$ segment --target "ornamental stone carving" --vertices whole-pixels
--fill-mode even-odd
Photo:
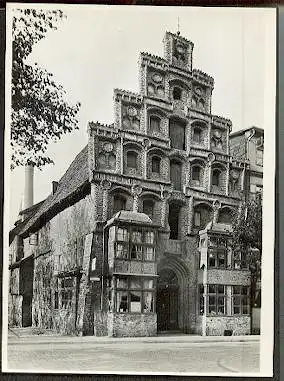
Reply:
[[[161,74],[161,73],[154,71],[150,71],[148,74],[148,85],[147,87],[149,96],[164,97],[165,93],[165,80],[164,75]]]
[[[212,130],[211,143],[212,147],[216,149],[223,149],[223,146],[222,131],[219,129],[216,128]]]
[[[173,63],[185,64],[186,62],[186,47],[181,41],[175,40],[174,43],[173,59]]]
[[[99,144],[99,151],[97,159],[97,166],[99,169],[114,170],[116,169],[116,150],[115,145],[113,142],[107,141],[100,141]]]
[[[124,129],[133,130],[139,130],[140,128],[140,115],[141,111],[139,107],[132,105],[124,105],[123,103],[122,108],[122,125]]]

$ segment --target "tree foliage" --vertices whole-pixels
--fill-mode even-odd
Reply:
[[[54,162],[46,154],[47,146],[50,141],[57,141],[64,134],[78,128],[78,123],[76,116],[80,107],[80,103],[71,106],[66,100],[66,94],[62,86],[54,81],[52,74],[41,68],[36,64],[32,65],[26,64],[26,59],[32,51],[35,44],[47,36],[48,31],[56,30],[58,22],[65,17],[61,10],[46,11],[31,9],[15,10],[13,19],[12,32],[13,41],[12,46],[13,61],[12,66],[12,107],[11,136],[12,156],[11,165],[12,169],[17,166],[29,164],[39,167]]]
[[[232,224],[233,232],[233,251],[240,251],[246,257],[251,274],[251,302],[254,303],[255,294],[257,282],[261,279],[261,264],[262,242],[262,197],[257,197],[241,205],[239,212],[235,217]]]

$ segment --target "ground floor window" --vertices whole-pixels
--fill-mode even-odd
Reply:
[[[154,279],[150,279],[141,277],[133,277],[116,277],[116,312],[123,313],[154,313],[155,288],[155,283]]]
[[[233,299],[232,301],[233,307],[233,311],[232,311],[234,315],[245,314],[249,314],[249,309],[250,311],[249,304],[250,299],[249,296],[250,289],[246,286],[233,286],[232,291],[232,295]]]
[[[208,313],[212,315],[223,315],[226,313],[225,296],[225,286],[223,285],[208,285]]]
[[[54,308],[57,309],[67,309],[71,307],[72,306],[73,298],[76,287],[76,278],[74,277],[64,277],[62,278],[57,278],[56,283],[54,303]]]

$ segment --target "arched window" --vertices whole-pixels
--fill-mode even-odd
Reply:
[[[128,168],[132,168],[137,169],[137,160],[138,154],[136,152],[132,151],[128,151],[127,154],[127,166]]]
[[[179,87],[174,87],[173,92],[173,99],[176,100],[181,100],[182,96],[182,89]]]
[[[113,214],[115,214],[120,211],[122,210],[126,210],[126,198],[120,195],[115,195],[114,197],[113,210]]]
[[[196,165],[192,167],[192,180],[199,181],[200,181],[201,172],[201,168],[197,165]]]
[[[200,143],[201,141],[201,128],[197,127],[196,126],[193,130],[193,142],[196,143]]]
[[[176,190],[181,190],[182,186],[182,167],[181,163],[175,160],[172,160],[170,164],[170,176],[171,182]]]
[[[217,186],[221,185],[220,184],[220,170],[216,169],[214,169],[212,173],[212,185]]]
[[[150,128],[151,132],[154,132],[159,133],[160,131],[161,119],[159,117],[155,116],[150,116]]]
[[[161,161],[160,157],[156,156],[153,156],[152,159],[152,173],[160,174],[160,165]]]
[[[194,209],[194,214],[193,223],[195,228],[201,230],[199,229],[204,229],[207,225],[212,219],[213,217],[212,213],[212,209],[206,204],[199,204],[201,205],[197,205]]]
[[[143,213],[147,214],[151,219],[153,218],[154,208],[154,201],[152,200],[144,200],[143,203]]]

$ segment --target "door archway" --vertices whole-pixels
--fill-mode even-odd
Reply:
[[[170,331],[179,329],[178,313],[179,309],[179,287],[178,278],[174,271],[170,269],[163,269],[159,275],[157,287],[157,327],[158,331]]]

